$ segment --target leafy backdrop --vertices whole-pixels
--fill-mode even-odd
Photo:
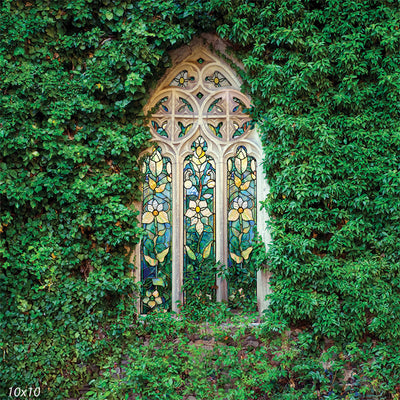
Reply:
[[[141,111],[150,90],[169,65],[168,50],[184,45],[201,32],[214,32],[227,41],[238,59],[243,60],[243,90],[251,95],[265,150],[265,173],[272,191],[263,203],[272,217],[271,228],[273,242],[263,263],[273,271],[270,321],[307,328],[315,341],[325,336],[345,344],[373,339],[388,343],[399,339],[400,325],[400,211],[400,47],[400,14],[397,1],[276,0],[266,1],[222,0],[144,0],[132,2],[116,0],[58,1],[54,0],[4,1],[0,7],[0,208],[1,365],[0,372],[1,391],[7,393],[10,386],[28,387],[41,385],[43,398],[60,399],[89,379],[88,367],[109,353],[121,351],[135,317],[132,281],[126,247],[136,244],[140,233],[132,200],[138,197],[139,172],[137,158],[150,136]]]

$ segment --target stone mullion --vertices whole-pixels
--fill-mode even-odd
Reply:
[[[225,142],[228,142],[229,144],[230,134],[229,130],[230,124],[230,114],[229,110],[230,106],[229,101],[229,92],[228,90],[224,93],[225,109],[225,117],[226,121],[225,122],[226,126],[225,129],[226,135],[224,138]]]
[[[183,282],[183,262],[184,242],[183,209],[183,163],[178,156],[177,159],[173,161],[172,182],[172,219],[171,223],[172,227],[172,244],[171,248],[172,274],[172,311],[179,312],[177,301],[183,302],[183,292],[182,288]]]
[[[178,308],[177,302],[182,300],[181,295],[182,280],[181,275],[182,254],[181,245],[183,237],[181,233],[182,228],[180,219],[173,217],[182,210],[181,189],[180,191],[181,184],[180,179],[179,156],[173,159],[172,167],[173,165],[172,178],[172,219],[171,223],[172,227],[171,265],[172,273],[171,279],[172,285],[172,311],[177,312]],[[175,109],[176,95],[175,91],[172,91],[171,96],[171,139],[176,141],[177,135],[175,125]]]
[[[175,126],[175,109],[176,93],[173,91],[171,94],[171,134],[171,138],[172,140],[176,140],[178,137]]]
[[[226,164],[224,159],[219,158],[216,162],[216,167],[215,215],[216,260],[221,262],[221,264],[227,266],[227,214],[226,210],[227,194]],[[217,277],[216,282],[218,288],[217,290],[216,297],[219,302],[228,300],[227,280]]]

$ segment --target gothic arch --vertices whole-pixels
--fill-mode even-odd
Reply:
[[[268,188],[265,180],[255,177],[262,169],[262,146],[256,129],[247,113],[250,106],[250,98],[240,92],[241,81],[228,64],[202,47],[197,47],[184,59],[170,70],[160,82],[143,111],[150,114],[150,128],[153,139],[157,146],[144,164],[145,180],[143,187],[144,197],[141,212],[142,221],[145,227],[154,230],[148,243],[143,239],[136,252],[136,279],[142,280],[149,276],[158,286],[151,286],[142,303],[142,312],[160,305],[177,310],[177,301],[183,301],[182,287],[187,260],[199,257],[188,238],[198,239],[200,244],[196,248],[202,256],[211,257],[226,265],[244,261],[252,251],[251,243],[240,242],[237,249],[232,249],[232,244],[228,244],[230,226],[234,223],[245,225],[250,239],[256,222],[260,232],[265,232],[263,239],[267,244],[270,238],[265,228],[266,215],[258,207],[259,201],[265,198]],[[265,297],[269,286],[264,273],[259,272],[257,282],[259,310],[266,308]],[[227,282],[218,280],[217,301],[228,300]],[[161,206],[162,201],[165,189],[170,200]],[[241,178],[233,175],[239,171],[246,183],[238,184]],[[162,296],[161,291],[167,287],[169,292]]]

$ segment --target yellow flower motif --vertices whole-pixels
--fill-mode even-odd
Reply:
[[[194,201],[190,200],[189,203],[189,207],[185,214],[186,217],[190,218],[190,225],[196,225],[196,230],[200,235],[203,231],[204,226],[201,220],[202,217],[208,217],[212,215],[211,211],[208,209],[206,200],[198,200]]]
[[[192,81],[194,80],[194,77],[188,77],[188,72],[187,70],[183,70],[174,78],[170,84],[171,86],[186,87],[190,79],[191,82]]]
[[[194,170],[198,173],[203,172],[206,167],[207,163],[206,151],[207,149],[207,144],[204,139],[200,136],[194,141],[192,145],[192,149],[194,152],[192,160]]]
[[[244,182],[243,184],[243,182],[240,178],[235,175],[234,180],[236,186],[242,190],[246,190],[248,189],[250,185],[250,181]]]
[[[163,204],[158,203],[158,201],[154,199],[147,204],[147,209],[148,211],[144,213],[142,219],[142,223],[147,224],[151,223],[155,220],[159,223],[167,223],[168,221],[168,217],[167,213],[163,210]]]
[[[242,146],[238,148],[235,159],[235,164],[236,168],[240,174],[244,173],[246,171],[248,163],[248,159],[246,151],[244,147]]]
[[[230,211],[228,216],[228,220],[231,221],[236,221],[240,216],[244,219],[242,220],[248,221],[253,220],[252,211],[248,208],[248,202],[243,200],[241,197],[236,197],[233,201],[232,206],[234,207]]]
[[[153,153],[150,157],[149,164],[150,171],[152,172],[154,176],[158,176],[162,171],[163,167],[163,161],[160,149],[155,149]]]
[[[149,178],[149,185],[150,189],[156,192],[156,193],[160,193],[163,192],[166,186],[166,184],[162,184],[158,186],[157,187],[157,182],[156,182],[151,178]]]
[[[146,291],[146,296],[143,300],[143,303],[148,305],[150,308],[154,308],[157,305],[161,305],[162,303],[162,299],[160,296],[158,291],[156,289],[154,292]]]
[[[168,175],[167,177],[167,181],[170,182],[172,181],[171,176],[172,171],[172,167],[171,162],[167,162],[166,165],[166,170]]]
[[[205,79],[206,81],[211,82],[214,86],[215,87],[228,86],[231,84],[230,83],[226,77],[221,73],[217,71],[215,71],[212,76],[207,76]]]

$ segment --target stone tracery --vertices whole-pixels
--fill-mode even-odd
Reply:
[[[240,92],[240,82],[230,68],[218,58],[200,49],[171,71],[162,81],[157,92],[152,97],[146,109],[150,113],[150,126],[152,135],[159,147],[158,154],[172,166],[170,202],[167,209],[172,210],[173,220],[170,226],[168,258],[165,248],[157,247],[163,253],[160,259],[170,261],[170,267],[157,261],[156,241],[153,248],[154,258],[161,267],[154,275],[152,283],[145,285],[147,289],[142,302],[142,311],[157,308],[169,309],[171,303],[167,303],[163,300],[171,298],[173,310],[175,301],[183,299],[181,288],[186,268],[190,264],[201,266],[201,262],[208,259],[218,260],[232,268],[240,268],[249,258],[252,248],[256,218],[256,168],[261,157],[260,142],[248,113],[250,106],[250,100]],[[157,212],[164,212],[164,208],[155,203],[143,203],[142,224],[147,229],[151,208]],[[226,301],[228,294],[226,282],[218,281],[217,299]],[[146,270],[148,262],[142,250],[141,261],[141,271]],[[151,220],[160,222],[158,215]],[[157,281],[159,274],[162,279]],[[146,187],[148,178],[146,174]]]

